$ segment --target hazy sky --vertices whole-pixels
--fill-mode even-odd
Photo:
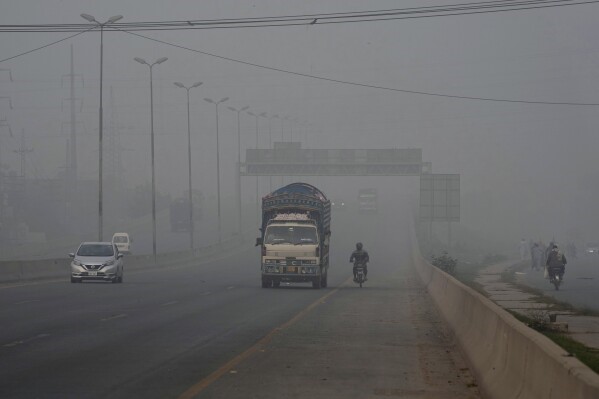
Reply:
[[[139,56],[149,61],[168,56],[168,61],[154,68],[157,189],[178,197],[187,187],[186,94],[172,82],[205,82],[191,92],[195,184],[207,192],[214,189],[215,109],[202,98],[231,98],[219,108],[224,191],[232,193],[236,142],[236,117],[226,106],[250,106],[252,111],[289,116],[311,125],[283,122],[287,139],[291,128],[309,148],[422,148],[425,160],[432,162],[434,173],[461,173],[463,223],[476,228],[493,230],[530,237],[598,236],[599,213],[594,205],[599,194],[598,106],[545,105],[453,99],[352,86],[291,75],[224,60],[118,32],[104,32],[104,97],[105,129],[116,124],[123,150],[126,181],[133,186],[149,179],[149,70],[132,59]],[[378,22],[283,27],[139,32],[146,36],[193,49],[256,64],[323,77],[397,89],[471,97],[554,102],[599,103],[598,3],[540,10]],[[63,170],[66,160],[65,148],[69,133],[68,80],[71,43],[74,47],[77,78],[76,96],[84,101],[78,117],[79,178],[97,179],[97,151],[99,84],[99,33],[91,32],[0,64],[0,68],[10,68],[14,81],[10,83],[7,73],[0,71],[0,96],[10,96],[14,109],[10,110],[6,99],[0,99],[0,117],[6,117],[15,137],[9,138],[7,128],[0,128],[0,150],[3,161],[18,171],[20,158],[12,152],[19,147],[21,128],[34,151],[28,158],[27,174],[51,179]],[[89,13],[101,21],[120,14],[125,22],[255,17],[387,9],[425,5],[424,1],[270,0],[245,1],[71,0],[0,0],[0,24],[86,23],[79,15]],[[66,37],[70,33],[0,33],[0,60]],[[255,119],[242,113],[243,147],[255,145]],[[267,145],[268,120],[260,118],[260,147]],[[280,138],[281,120],[271,120],[273,135]],[[447,0],[425,2],[430,5],[457,4]]]

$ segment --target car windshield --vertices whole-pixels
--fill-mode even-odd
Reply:
[[[127,237],[125,236],[117,236],[113,237],[113,242],[116,243],[127,243],[128,241]]]
[[[85,244],[81,245],[76,255],[83,256],[100,256],[105,257],[114,255],[114,251],[112,245],[108,244]]]
[[[317,242],[316,228],[312,226],[268,226],[266,232],[265,237],[265,244],[292,244],[296,245],[307,244],[313,244]]]

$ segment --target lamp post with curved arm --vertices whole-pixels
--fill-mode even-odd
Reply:
[[[233,107],[228,107],[228,109],[232,111],[237,113],[237,131],[238,157],[236,170],[237,186],[237,197],[238,219],[238,232],[241,236],[242,230],[242,216],[241,193],[241,178],[240,174],[241,156],[241,151],[240,128],[240,113],[250,108],[248,106],[244,106],[243,108],[237,109]]]
[[[216,144],[217,166],[217,204],[218,230],[218,234],[219,244],[222,240],[222,231],[221,210],[220,187],[220,163],[219,140],[219,126],[218,109],[218,105],[222,103],[227,101],[230,97],[225,97],[218,101],[215,101],[209,98],[204,98],[204,100],[215,105],[216,113]]]
[[[203,84],[200,82],[195,82],[192,86],[188,87],[179,82],[173,82],[177,87],[182,88],[186,90],[187,98],[187,119],[188,141],[188,190],[189,214],[190,248],[192,251],[194,248],[194,234],[193,207],[192,189],[191,166],[191,144],[190,121],[190,90]]]
[[[152,190],[152,214],[153,236],[153,252],[154,260],[156,263],[156,210],[155,177],[155,157],[154,134],[153,99],[153,67],[164,62],[169,58],[163,57],[150,64],[143,59],[135,56],[134,60],[139,63],[149,67],[150,75],[150,97],[151,110],[150,114],[151,118],[151,168]]]
[[[98,193],[99,197],[98,206],[98,240],[103,242],[103,105],[102,107],[103,99],[103,92],[102,88],[103,84],[103,30],[105,25],[113,23],[123,18],[123,15],[117,15],[110,18],[105,22],[103,23],[98,22],[94,17],[88,14],[81,14],[81,17],[91,23],[95,23],[100,29],[100,92],[99,115],[99,184],[99,188]]]

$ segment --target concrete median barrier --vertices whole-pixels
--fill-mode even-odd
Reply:
[[[171,267],[196,262],[207,261],[223,254],[230,254],[232,250],[237,249],[250,242],[242,236],[235,236],[218,244],[210,245],[190,251],[182,251],[157,254],[155,262],[153,255],[125,255],[124,262],[125,270],[137,270],[147,268]],[[70,275],[70,258],[12,261],[0,261],[0,283],[64,277],[66,280]]]
[[[413,258],[414,264],[421,278],[443,317],[451,328],[462,349],[472,366],[480,388],[486,398],[500,399],[509,398],[538,399],[557,398],[580,399],[599,398],[599,376],[546,337],[524,325],[509,313],[476,291],[466,286],[448,274],[433,266],[421,257],[415,237],[412,235]]]

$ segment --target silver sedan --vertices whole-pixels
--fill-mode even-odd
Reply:
[[[73,258],[71,265],[71,282],[76,283],[85,280],[111,281],[113,283],[122,283],[123,279],[123,254],[119,253],[118,248],[111,242],[82,242],[76,253],[70,253],[69,257]]]

